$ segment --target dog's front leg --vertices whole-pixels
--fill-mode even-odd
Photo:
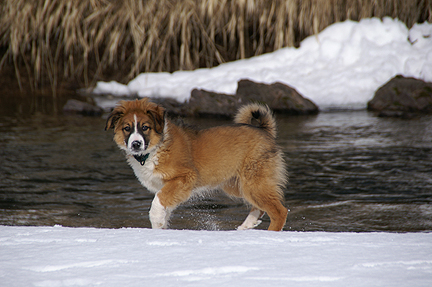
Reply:
[[[150,219],[151,223],[153,229],[165,229],[168,227],[168,223],[169,219],[172,209],[170,208],[164,207],[161,203],[158,194],[160,193],[157,193],[154,198],[152,202],[151,208],[149,214]]]
[[[167,181],[162,189],[156,194],[154,199],[149,213],[152,228],[157,229],[164,229],[168,228],[168,224],[171,213],[179,204],[188,200],[191,194],[191,190],[194,185],[196,177],[196,174],[192,172],[185,172],[180,176],[174,178],[174,179]]]

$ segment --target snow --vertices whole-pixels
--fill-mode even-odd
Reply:
[[[198,231],[176,230],[71,228],[58,226],[50,227],[22,227],[0,226],[0,286],[249,286],[418,286],[430,286],[432,281],[432,233],[335,233],[313,232],[271,232],[260,230],[238,231]]]
[[[299,48],[284,48],[271,53],[243,60],[226,63],[214,68],[168,73],[142,73],[126,85],[115,82],[98,82],[93,94],[131,95],[159,97],[172,97],[182,102],[187,101],[192,90],[196,88],[222,93],[235,94],[238,80],[245,78],[264,83],[282,82],[296,88],[302,95],[316,103],[323,110],[335,108],[352,109],[364,109],[376,90],[397,74],[432,82],[432,23],[415,24],[410,30],[397,19],[385,18],[381,21],[377,18],[369,18],[359,22],[347,21],[333,24],[317,35],[306,38]],[[98,104],[105,108],[114,105],[115,101],[98,99]]]

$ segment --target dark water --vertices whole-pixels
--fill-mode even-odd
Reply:
[[[286,204],[290,210],[285,230],[326,231],[432,231],[432,117],[428,116],[407,120],[378,118],[364,111],[322,113],[317,116],[286,117],[278,116],[280,143],[284,150],[290,175],[290,182],[286,187]],[[153,196],[140,185],[112,140],[112,132],[104,132],[105,119],[67,116],[44,116],[40,115],[27,118],[13,117],[0,117],[0,225],[45,225],[82,226],[117,228],[122,227],[150,227],[148,212]],[[222,230],[233,229],[243,221],[249,210],[241,201],[234,201],[217,192],[207,199],[193,199],[175,210],[170,228],[179,229],[197,229]],[[193,119],[191,123],[204,127],[229,123],[223,120]],[[259,228],[266,228],[270,222],[266,216]]]

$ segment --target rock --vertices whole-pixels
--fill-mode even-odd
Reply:
[[[103,109],[97,106],[92,105],[86,102],[79,101],[74,99],[69,99],[63,107],[63,113],[68,114],[76,114],[88,116],[99,116],[103,114]]]
[[[311,101],[302,96],[293,88],[279,82],[268,85],[269,84],[258,83],[248,80],[239,80],[236,96],[240,98],[242,103],[255,102],[265,103],[274,111],[280,113],[299,115],[304,114],[317,114],[319,111],[318,107]]]
[[[188,115],[193,116],[204,116],[231,118],[236,112],[239,106],[239,101],[235,95],[231,95],[223,94],[202,90],[194,89],[191,93],[191,97],[187,105]]]
[[[413,115],[425,113],[432,113],[432,83],[424,82],[424,81],[412,78],[408,78],[398,75],[377,90],[372,100],[368,102],[368,110],[377,111],[379,116],[388,117],[403,117],[408,118],[413,117]]]
[[[306,114],[317,114],[319,111],[317,106],[309,100],[304,98],[294,89],[281,83],[268,84],[257,83],[247,80],[241,80],[238,84],[237,94],[233,95],[213,92],[200,89],[194,89],[188,102],[181,103],[172,98],[161,98],[155,97],[150,100],[163,106],[169,115],[174,116],[216,117],[225,118],[233,118],[239,108],[243,105],[252,102],[257,102],[266,104],[275,112],[295,115]]]
[[[204,116],[232,118],[240,107],[245,104],[252,102],[257,102],[266,104],[274,111],[280,113],[300,115],[298,114],[317,114],[319,110],[315,104],[301,96],[295,89],[281,83],[276,83],[269,85],[255,82],[248,80],[240,80],[238,83],[238,88],[235,95],[231,95],[196,89],[192,91],[190,101],[185,105],[186,115],[193,116]]]
[[[150,98],[151,101],[164,107],[169,115],[174,116],[185,116],[187,115],[187,111],[186,106],[182,103],[178,102],[176,99],[172,98]]]

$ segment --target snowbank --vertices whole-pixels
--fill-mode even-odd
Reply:
[[[415,24],[410,31],[402,22],[387,17],[382,21],[376,18],[364,19],[359,22],[347,21],[331,25],[317,35],[306,38],[301,44],[300,48],[284,48],[274,52],[249,59],[227,63],[211,69],[200,69],[192,71],[180,71],[172,73],[142,73],[126,85],[113,82],[98,82],[92,93],[98,94],[131,95],[161,97],[173,97],[181,101],[188,101],[191,90],[197,88],[235,95],[238,80],[245,78],[264,83],[282,82],[295,88],[303,95],[316,103],[321,109],[332,108],[365,108],[367,103],[373,96],[375,90],[397,74],[432,81],[432,24]],[[105,106],[102,100],[101,106]]]
[[[432,281],[432,233],[332,233],[284,232],[278,233],[259,230],[218,232],[203,231],[133,229],[110,229],[47,227],[14,227],[0,226],[0,286],[248,286],[352,286],[429,286]]]

